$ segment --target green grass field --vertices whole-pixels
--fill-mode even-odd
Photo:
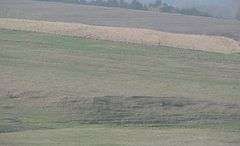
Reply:
[[[72,128],[49,130],[42,130],[30,131],[15,133],[0,134],[1,144],[5,146],[29,146],[27,145],[36,146],[100,146],[162,146],[176,146],[181,145],[185,146],[189,145],[200,146],[204,145],[219,146],[237,146],[239,143],[239,137],[236,133],[216,130],[202,129],[187,129],[161,128],[154,128],[132,127],[113,127],[98,125],[84,125],[78,127]]]
[[[240,145],[240,55],[203,52],[159,46],[143,46],[131,44],[125,44],[94,40],[89,40],[73,37],[18,31],[0,30],[0,146],[26,146],[67,145],[72,146],[76,145],[91,146],[148,146],[171,145]]]

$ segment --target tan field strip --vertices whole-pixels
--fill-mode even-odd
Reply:
[[[119,27],[97,26],[81,24],[82,23],[71,23],[55,22],[41,21],[20,19],[16,19],[0,18],[0,28],[3,29],[19,30],[39,32],[55,34],[63,35],[76,36],[85,38],[89,38],[103,40],[107,40],[121,42],[137,43],[141,44],[158,45],[162,45],[166,46],[206,51],[215,52],[227,53],[240,52],[240,42],[234,40],[229,38],[218,36],[197,35],[169,33],[147,29],[129,28]]]

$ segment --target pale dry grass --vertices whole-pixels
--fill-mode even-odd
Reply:
[[[79,23],[71,23],[55,22],[41,21],[20,19],[16,19],[0,18],[0,28],[4,29],[19,30],[39,32],[56,34],[63,35],[75,36],[79,37],[95,39],[106,40],[121,42],[125,42],[142,44],[155,45],[161,45],[173,47],[190,49],[197,50],[201,50],[205,51],[227,53],[240,52],[240,44],[239,42],[229,38],[217,36],[198,35],[182,34],[170,33],[146,29],[131,28],[117,27],[99,26],[87,25]]]

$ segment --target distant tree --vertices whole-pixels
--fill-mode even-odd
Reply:
[[[85,0],[78,0],[78,3],[81,4],[87,4],[87,1]]]
[[[183,15],[188,15],[201,16],[210,17],[210,15],[208,13],[199,11],[199,10],[195,8],[192,8],[188,9],[184,9],[178,10],[178,13],[185,14]]]
[[[161,9],[163,12],[172,13],[176,13],[177,12],[176,8],[165,3],[164,2]]]
[[[160,0],[156,0],[154,4],[155,7],[161,7],[162,5],[162,1]]]
[[[240,7],[236,16],[237,19],[240,20]]]
[[[107,3],[103,0],[96,0],[95,3],[95,5],[101,6],[105,6],[106,4]]]
[[[128,7],[128,3],[126,2],[124,1],[126,0],[120,0],[119,3],[119,7],[123,8],[127,8]]]
[[[94,0],[92,0],[88,2],[88,5],[96,5],[96,1]]]
[[[145,4],[144,6],[143,4],[143,10],[149,11],[149,6]]]
[[[151,3],[148,5],[148,9],[155,11],[155,10],[160,11],[161,11],[162,5],[162,0],[157,0],[153,3]]]
[[[144,8],[143,4],[136,0],[134,0],[129,4],[129,8],[132,9],[140,10],[144,10]]]
[[[106,6],[111,7],[119,7],[119,2],[116,0],[107,0],[106,5]]]

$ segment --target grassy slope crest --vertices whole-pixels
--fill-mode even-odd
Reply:
[[[119,27],[97,26],[81,24],[82,23],[70,23],[56,22],[38,21],[34,20],[14,19],[0,18],[0,28],[4,29],[21,30],[39,32],[50,33],[62,35],[79,36],[77,37],[96,39],[113,41],[122,42],[126,42],[142,44],[155,45],[160,45],[181,48],[207,51],[211,52],[232,53],[240,51],[240,46],[239,42],[229,38],[217,36],[196,35],[184,34],[180,34],[170,33],[152,30],[147,29],[127,28]]]

